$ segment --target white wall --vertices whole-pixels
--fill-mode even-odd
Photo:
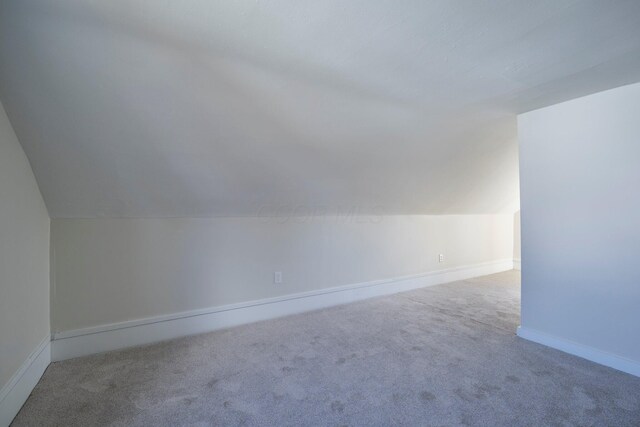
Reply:
[[[15,135],[2,105],[0,103],[0,389],[7,385],[9,381],[22,366],[29,356],[50,333],[49,298],[49,217],[30,166]]]
[[[577,352],[596,354],[603,360],[618,357],[640,364],[640,233],[640,84],[633,84],[524,114],[518,117],[520,152],[522,243],[522,328],[547,334],[549,343],[558,338]]]
[[[52,301],[54,331],[65,331],[130,320],[369,281],[389,278],[502,259],[511,259],[513,247],[513,215],[466,216],[317,217],[293,218],[141,219],[52,219],[52,239],[55,279]],[[284,284],[273,284],[273,271],[283,271]],[[438,263],[438,253],[445,254],[444,263]]]
[[[519,269],[520,265],[521,257],[521,234],[520,215],[520,211],[517,211],[514,215],[514,228],[513,226],[514,237],[513,256],[514,260],[515,268]]]

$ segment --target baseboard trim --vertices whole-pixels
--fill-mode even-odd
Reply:
[[[509,270],[513,268],[513,259],[507,259],[435,271],[421,274],[361,283],[290,295],[173,314],[55,333],[52,342],[52,360],[57,361],[181,337],[203,333],[248,323],[280,317],[405,291]]]
[[[588,346],[532,329],[519,326],[517,330],[517,335],[522,338],[531,341],[562,351],[623,372],[640,377],[640,362],[629,359],[604,351]]]
[[[513,268],[516,270],[521,270],[521,259],[515,259],[514,257],[513,264]]]
[[[48,335],[28,357],[7,383],[0,389],[0,426],[9,426],[42,376],[51,361],[51,340]]]

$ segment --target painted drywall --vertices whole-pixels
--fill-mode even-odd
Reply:
[[[472,1],[303,0],[149,1],[8,0],[0,2],[0,95],[36,173],[52,217],[197,217],[253,215],[313,204],[332,213],[357,202],[364,214],[446,214],[513,213],[519,205],[515,113],[640,80],[640,1],[512,0]]]
[[[513,245],[513,215],[443,216],[345,216],[332,216],[283,218],[147,219],[52,219],[52,241],[55,281],[52,299],[54,332],[58,332],[267,298],[381,279],[386,279],[453,267],[511,258]],[[274,284],[274,271],[283,272],[283,284]],[[444,254],[444,263],[437,262],[439,253]]]
[[[514,260],[521,261],[521,226],[520,211],[518,210],[514,215],[514,237],[513,256]]]
[[[640,147],[640,84],[633,84],[520,115],[518,119],[521,186],[522,270],[522,327],[576,345],[580,345],[634,361],[640,367],[640,265],[637,258],[640,253],[640,200],[638,196]]]
[[[50,333],[49,296],[49,242],[50,220],[30,166],[0,103],[0,391],[6,385],[34,351]]]

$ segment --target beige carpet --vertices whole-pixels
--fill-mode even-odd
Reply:
[[[15,420],[14,426],[90,426],[233,425],[296,426],[300,425],[353,426],[411,425],[521,426],[640,426],[640,379],[515,337],[515,331],[519,321],[519,274],[508,272],[434,287],[172,341],[52,364]]]

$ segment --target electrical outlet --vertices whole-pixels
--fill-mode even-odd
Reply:
[[[439,254],[439,263],[445,262],[444,261],[444,254]]]
[[[274,272],[274,283],[277,284],[281,284],[282,282],[282,272]]]

